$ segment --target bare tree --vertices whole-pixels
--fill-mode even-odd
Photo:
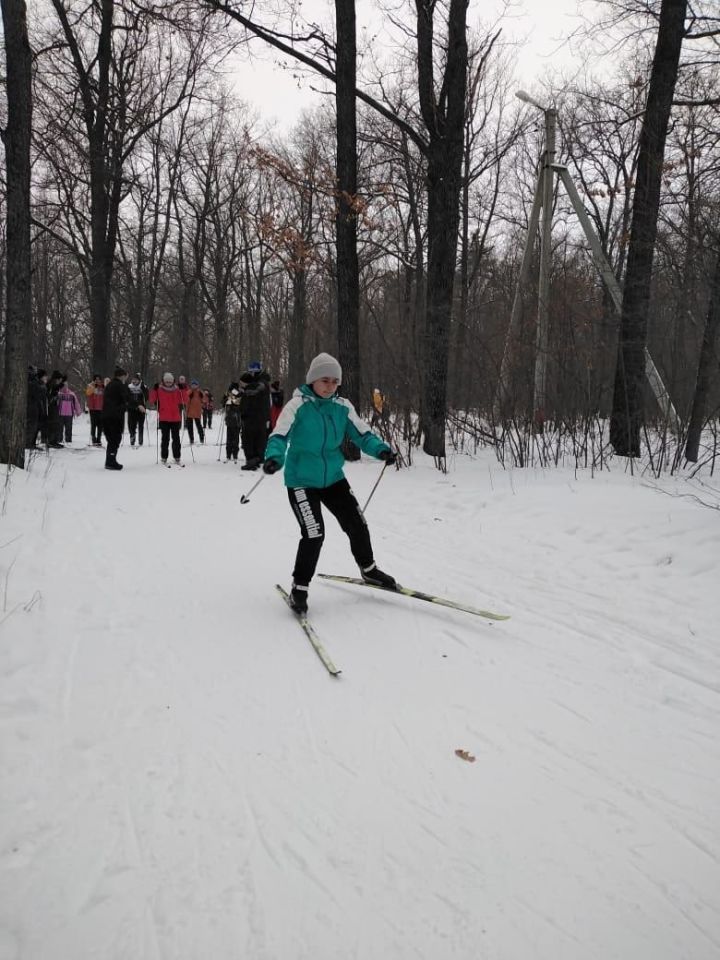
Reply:
[[[2,0],[2,12],[5,40],[7,105],[7,124],[1,133],[6,155],[7,207],[6,288],[7,292],[4,381],[0,402],[0,462],[24,467],[28,350],[32,322],[31,309],[30,208],[30,152],[32,117],[31,72],[31,53],[28,36],[25,0]]]
[[[697,374],[696,386],[688,429],[685,453],[686,459],[693,462],[697,462],[702,429],[708,412],[707,408],[713,372],[717,372],[718,360],[716,348],[720,326],[720,237],[717,241],[718,252],[714,270],[711,293]]]
[[[617,454],[636,457],[640,455],[640,435],[646,362],[647,325],[654,250],[656,237],[665,144],[678,72],[687,11],[687,0],[662,0],[655,53],[650,78],[647,102],[640,135],[636,184],[634,195],[627,266],[623,295],[620,336],[610,431],[610,439]]]
[[[54,103],[45,132],[51,142],[70,129],[79,147],[88,182],[90,224],[76,224],[86,236],[82,252],[88,269],[94,369],[106,369],[111,362],[110,306],[120,208],[126,189],[124,178],[127,162],[144,136],[182,103],[191,90],[201,63],[207,66],[206,39],[201,23],[196,34],[191,29],[172,36],[154,21],[151,9],[121,4],[114,0],[94,0],[81,10],[67,0],[51,0],[59,26],[59,36],[50,36],[45,51],[53,76],[41,73],[46,99]]]
[[[343,379],[343,392],[354,405],[358,406],[360,385],[359,303],[360,289],[357,244],[357,148],[356,91],[356,33],[355,0],[335,0],[336,26],[336,155],[337,178],[336,233],[337,309],[339,358],[345,373]],[[350,459],[359,459],[361,451],[350,442],[345,445],[345,455]]]

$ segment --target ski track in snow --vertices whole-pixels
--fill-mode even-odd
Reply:
[[[238,501],[258,477],[218,464],[215,444],[183,451],[187,470],[156,467],[153,432],[149,447],[121,450],[122,474],[106,474],[101,452],[86,448],[39,457],[11,482],[0,539],[0,729],[3,761],[0,808],[0,960],[378,960],[715,960],[720,954],[720,656],[717,576],[720,536],[715,514],[690,499],[664,495],[629,475],[503,470],[490,455],[455,458],[444,476],[421,459],[410,471],[388,471],[367,512],[378,562],[406,585],[512,615],[499,624],[408,599],[316,579],[310,593],[311,621],[343,676],[332,680],[273,588],[289,582],[297,532],[279,477],[268,478],[245,506]],[[319,571],[356,574],[345,539],[330,516]],[[347,469],[361,503],[373,485],[379,466],[366,460]],[[677,480],[655,483],[674,494]]]

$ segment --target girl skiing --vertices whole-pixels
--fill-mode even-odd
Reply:
[[[307,612],[308,588],[317,565],[325,534],[321,505],[325,505],[336,518],[349,539],[352,553],[366,582],[391,589],[396,587],[395,579],[380,570],[375,565],[369,532],[364,516],[343,473],[344,457],[341,448],[345,439],[349,438],[366,453],[388,463],[395,463],[396,455],[389,446],[371,431],[367,423],[360,419],[351,403],[335,394],[343,376],[339,362],[329,354],[321,353],[311,361],[304,385],[297,390],[282,411],[265,450],[264,473],[271,474],[285,466],[285,481],[291,506],[301,529],[301,537],[296,554],[290,604],[297,613]]]

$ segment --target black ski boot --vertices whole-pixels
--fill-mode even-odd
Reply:
[[[308,606],[307,602],[308,596],[308,586],[298,585],[293,583],[290,594],[290,606],[297,614],[302,615],[306,614],[308,610]]]
[[[361,568],[361,577],[366,583],[392,590],[397,590],[397,583],[395,579],[382,571],[374,563],[370,566],[365,568]]]
[[[107,455],[106,459],[105,468],[107,470],[119,471],[123,469],[123,465],[118,463],[116,459],[115,455]]]

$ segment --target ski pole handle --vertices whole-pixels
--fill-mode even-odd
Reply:
[[[240,504],[246,504],[250,501],[250,497],[252,494],[263,481],[266,477],[266,474],[263,473],[257,482],[250,489],[247,494],[243,494],[240,499]]]

